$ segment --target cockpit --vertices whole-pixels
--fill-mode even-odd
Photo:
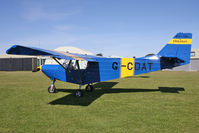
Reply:
[[[66,60],[63,62],[63,66],[67,69],[72,70],[78,70],[78,68],[77,61],[75,60]],[[80,70],[83,70],[87,68],[88,62],[89,61],[84,61],[80,60],[78,61]]]

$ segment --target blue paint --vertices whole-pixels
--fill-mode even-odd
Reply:
[[[159,56],[167,58],[176,58],[183,61],[181,64],[178,65],[183,65],[191,63],[190,62],[190,56],[191,48],[191,44],[167,44],[158,54]],[[192,39],[192,34],[190,33],[176,33],[178,34],[173,37],[176,39]]]
[[[101,82],[104,81],[115,79],[121,78],[120,77],[120,73],[121,59],[119,58],[100,58],[102,59],[97,59],[97,60],[99,63],[100,80]],[[118,66],[118,67],[115,71],[112,67],[112,66],[114,62],[117,62]]]
[[[185,33],[179,32],[181,33],[178,33],[172,38],[177,39],[192,39],[192,34],[190,33]]]
[[[78,84],[79,84],[81,80],[80,79],[78,72],[78,70],[69,70],[70,72],[69,74],[64,68],[59,65],[42,65],[42,72],[48,77],[52,80],[55,79],[62,81],[67,82]],[[98,62],[89,62],[88,64],[88,68],[84,70],[80,70],[81,75],[82,77],[83,85],[86,84],[97,82],[99,82],[100,81],[99,68]]]
[[[62,81],[67,82],[66,73],[65,69],[63,68],[59,65],[42,65],[42,72],[48,77],[52,80],[55,79]]]
[[[84,73],[82,73],[83,80],[84,82],[82,83],[86,84],[98,82],[100,82],[100,76],[99,67],[99,63],[97,62],[88,62],[88,66]]]
[[[160,64],[160,60],[159,58],[157,59],[146,59],[150,57],[144,57],[142,58],[137,58],[135,59],[135,63],[134,68],[135,66],[134,71],[134,75],[135,75],[151,72],[161,70]]]

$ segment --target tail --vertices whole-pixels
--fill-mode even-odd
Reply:
[[[172,68],[174,67],[183,65],[191,63],[190,62],[191,45],[192,43],[192,34],[190,33],[177,33],[168,43],[158,54],[160,58],[161,68],[161,69]]]

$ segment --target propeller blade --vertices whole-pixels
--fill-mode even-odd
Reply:
[[[32,72],[37,72],[41,70],[41,66],[43,65],[40,66],[32,70]]]

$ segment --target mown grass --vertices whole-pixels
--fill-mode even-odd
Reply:
[[[28,72],[0,72],[0,132],[25,133],[63,133],[69,132],[76,133],[89,132],[94,133],[111,132],[115,133],[126,132],[139,132],[155,133],[159,132],[163,133],[195,133],[199,132],[199,72],[156,72],[139,76],[117,80],[113,80],[105,83],[99,83],[95,85],[96,89],[94,92],[90,93],[84,91],[84,97],[80,98],[74,97],[72,93],[79,86],[68,83],[57,81],[56,86],[59,93],[51,94],[47,93],[47,88],[52,82],[40,72],[36,73]]]

